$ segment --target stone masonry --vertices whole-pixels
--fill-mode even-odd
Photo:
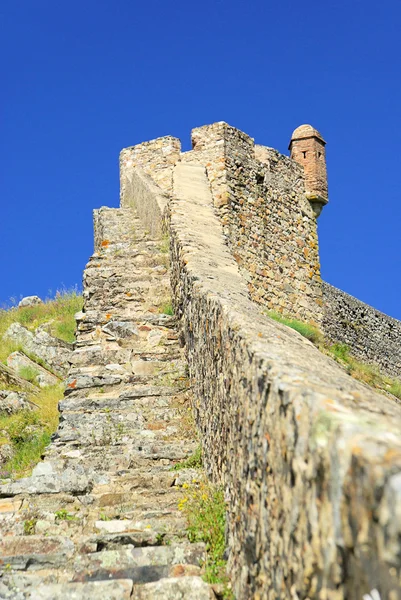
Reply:
[[[151,193],[159,195],[159,201],[165,208],[172,190],[174,165],[180,162],[202,165],[206,169],[216,215],[220,218],[226,243],[238,265],[252,299],[268,309],[318,325],[332,342],[350,343],[357,357],[371,363],[376,363],[389,375],[400,377],[400,322],[390,317],[380,318],[364,318],[362,327],[358,317],[353,322],[353,315],[360,314],[350,309],[350,296],[340,291],[334,295],[333,288],[321,280],[317,230],[317,217],[328,200],[327,178],[325,156],[325,142],[321,134],[310,125],[302,125],[293,132],[290,143],[291,159],[273,149],[256,144],[249,136],[224,122],[220,122],[193,129],[192,134],[192,151],[180,153],[180,140],[169,136],[124,149],[120,154],[121,196],[122,206],[130,206],[133,202],[132,180],[136,168],[150,176],[156,186]],[[150,202],[141,202],[136,205],[152,233],[162,225],[149,211]],[[144,186],[136,172],[136,194],[141,187],[144,198],[151,183]],[[358,301],[362,312],[372,316],[374,309]],[[345,328],[345,313],[349,322]],[[392,341],[388,345],[388,330]]]
[[[316,129],[309,125],[301,125],[292,133],[289,149],[291,153],[291,158],[303,166],[305,177],[305,186],[306,196],[315,211],[316,216],[319,216],[323,206],[328,203],[328,195],[327,178],[325,154],[325,145],[326,143],[321,135]]]
[[[401,571],[401,521],[399,510],[401,499],[401,447],[399,438],[401,407],[392,400],[353,380],[334,362],[294,331],[267,318],[248,296],[248,287],[225,241],[220,221],[214,212],[210,182],[204,167],[182,161],[173,170],[173,194],[166,207],[166,195],[138,167],[131,175],[131,202],[139,204],[146,202],[146,214],[169,222],[172,259],[172,286],[194,388],[193,406],[200,432],[209,476],[226,487],[228,503],[227,539],[230,571],[236,597],[240,600],[251,598],[273,600],[281,599],[358,600],[376,588],[382,600],[401,599],[400,577]]]
[[[346,344],[354,356],[363,362],[375,365],[383,372],[393,377],[401,378],[401,321],[392,318],[329,284],[322,282],[322,287],[325,309],[324,318],[322,324],[322,328],[326,337],[333,342]]]
[[[78,329],[57,434],[31,477],[0,484],[0,598],[22,600],[213,599],[216,592],[200,578],[206,547],[187,542],[185,522],[177,509],[182,484],[194,479],[193,470],[171,471],[171,466],[193,453],[198,442],[181,417],[190,402],[197,423],[207,474],[226,490],[228,567],[237,600],[377,600],[401,600],[401,405],[349,377],[343,369],[297,333],[267,317],[266,307],[321,324],[325,322],[324,288],[320,279],[315,206],[309,195],[312,180],[297,161],[255,144],[247,135],[221,122],[193,130],[193,150],[182,154],[177,138],[162,138],[121,151],[121,208],[95,211],[95,251],[86,268],[84,278],[84,311],[78,315]],[[175,311],[173,318],[160,311],[172,292]],[[164,249],[169,235],[171,269]]]
[[[294,161],[272,149],[254,144],[253,139],[224,122],[192,130],[193,150],[182,155],[182,161],[200,164],[206,168],[217,213],[221,220],[227,243],[247,282],[251,298],[270,309],[294,315],[298,318],[317,323],[321,322],[323,312],[316,218],[312,207],[305,195],[305,185],[302,168]]]
[[[161,314],[160,306],[169,298],[168,256],[161,248],[160,239],[151,237],[131,209],[102,209],[95,212],[96,250],[85,269],[84,282],[85,309],[78,317],[77,340],[66,385],[65,399],[60,403],[60,425],[52,443],[30,477],[0,484],[0,598],[16,600],[118,600],[189,599],[210,600],[215,594],[200,576],[206,548],[201,544],[190,544],[186,538],[186,523],[176,506],[182,494],[180,486],[198,476],[191,470],[171,471],[172,465],[190,455],[197,445],[192,432],[182,426],[182,413],[187,411],[188,394],[185,365],[178,343],[174,317]]]

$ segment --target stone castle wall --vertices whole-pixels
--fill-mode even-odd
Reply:
[[[382,600],[396,600],[400,595],[401,518],[398,509],[401,499],[401,443],[399,437],[401,407],[350,378],[337,365],[295,332],[263,316],[258,305],[249,299],[247,285],[226,245],[221,224],[214,212],[208,181],[202,168],[183,163],[174,172],[174,195],[167,208],[154,197],[153,215],[161,221],[163,211],[169,215],[170,223],[173,292],[176,312],[181,322],[195,395],[194,409],[201,436],[206,465],[213,479],[225,486],[227,496],[229,565],[237,598],[358,600],[375,588],[379,590]],[[146,175],[138,173],[143,185],[149,184],[149,197],[154,184]],[[144,195],[136,196],[132,200],[139,205]]]
[[[247,284],[250,297],[265,307],[305,321],[316,323],[332,342],[346,343],[357,358],[380,366],[383,371],[393,376],[401,377],[400,358],[401,335],[399,322],[355,300],[321,280],[314,199],[319,198],[327,202],[327,182],[321,183],[325,179],[324,142],[319,133],[309,126],[302,126],[294,132],[290,150],[302,164],[304,151],[314,156],[308,172],[297,162],[270,148],[255,144],[249,136],[222,121],[192,130],[192,151],[181,153],[179,139],[169,136],[124,149],[120,156],[121,180],[121,206],[133,206],[133,183],[137,166],[150,176],[159,189],[152,194],[165,193],[164,205],[172,192],[174,164],[180,163],[204,165],[207,173],[215,211],[221,222],[225,239]],[[153,234],[156,221],[148,207],[152,203],[141,202],[142,215]],[[301,135],[305,128],[311,132],[318,137],[304,140]],[[137,190],[143,187],[137,180]]]
[[[305,190],[303,170],[296,162],[270,148],[255,146],[253,138],[223,122],[193,130],[193,150],[182,156],[182,161],[201,164],[206,168],[213,195],[214,205],[222,223],[227,242],[247,281],[251,298],[271,310],[277,310],[304,320],[319,323],[323,315],[320,270],[316,219],[312,208],[305,196]]]
[[[205,165],[213,196],[214,207],[222,222],[226,240],[248,284],[248,288],[252,299],[270,309],[293,315],[299,319],[320,323],[323,317],[320,270],[316,221],[313,210],[305,195],[303,169],[294,161],[272,149],[254,145],[254,140],[244,133],[222,122],[192,130],[193,151],[181,153],[179,140],[171,137],[162,138],[123,150],[120,155],[122,202],[123,206],[127,205],[127,184],[135,167],[141,167],[165,193],[171,193],[173,163],[180,162]]]
[[[120,154],[120,195],[121,205],[124,206],[124,199],[126,192],[127,180],[135,167],[141,168],[145,173],[150,174],[153,180],[159,185],[161,189],[169,193],[172,193],[172,173],[174,165],[180,158],[181,144],[180,140],[171,136],[166,136],[160,138],[139,144],[135,146],[124,148]]]
[[[401,322],[386,315],[340,290],[322,281],[322,287],[325,310],[322,328],[326,337],[333,342],[347,344],[352,355],[362,361],[376,365],[385,373],[394,377],[401,377]]]

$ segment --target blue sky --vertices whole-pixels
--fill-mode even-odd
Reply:
[[[179,137],[188,150],[191,128],[220,120],[242,129],[259,143],[274,147],[286,154],[291,131],[301,123],[312,123],[326,138],[330,202],[318,220],[323,279],[401,320],[400,292],[401,162],[400,142],[401,122],[401,5],[399,0],[345,0],[333,1],[204,0],[201,4],[187,1],[75,0],[63,3],[46,0],[2,0],[0,7],[2,74],[0,153],[2,210],[0,238],[1,265],[0,306],[13,297],[34,294],[44,297],[60,288],[81,284],[83,269],[93,249],[92,208],[118,205],[118,157],[120,148],[167,134]]]

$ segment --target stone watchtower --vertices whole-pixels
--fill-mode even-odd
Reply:
[[[327,178],[325,154],[325,146],[326,142],[318,131],[310,125],[306,124],[300,126],[294,130],[289,146],[290,153],[291,158],[304,167],[305,177],[306,196],[311,204],[315,214],[318,218],[323,207],[328,201],[328,195]]]

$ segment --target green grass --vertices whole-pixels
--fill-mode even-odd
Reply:
[[[303,322],[296,319],[289,318],[282,315],[274,311],[270,311],[266,314],[270,317],[276,321],[281,323],[295,330],[303,336],[311,341],[316,344],[322,339],[322,335],[320,331],[314,326],[308,323]]]
[[[18,375],[24,379],[30,382],[35,384],[37,379],[38,373],[37,369],[31,366],[27,365],[28,366],[23,366],[18,369]]]
[[[50,321],[49,328],[49,333],[63,340],[71,343],[75,341],[75,320],[74,315],[82,309],[83,303],[82,296],[75,291],[65,292],[57,293],[56,297],[41,304],[30,307],[20,308],[16,307],[6,310],[0,308],[0,361],[4,362],[7,357],[11,352],[22,349],[18,345],[9,340],[2,339],[5,332],[11,324],[17,322],[33,332],[37,327]]]
[[[164,233],[162,237],[162,239],[159,245],[159,249],[161,252],[166,254],[169,253],[170,243],[170,238],[168,234],[169,233]]]
[[[193,543],[198,542],[205,542],[207,556],[204,566],[204,579],[209,583],[223,583],[225,587],[224,598],[233,598],[229,586],[229,582],[226,572],[226,562],[224,558],[225,546],[225,535],[226,509],[223,490],[205,481],[198,485],[187,487],[186,494],[179,503],[179,508],[186,516],[188,523],[187,532],[189,540]]]
[[[25,410],[12,415],[0,414],[0,444],[6,443],[11,445],[14,451],[13,457],[1,467],[2,476],[24,476],[38,463],[45,448],[50,442],[51,435],[57,428],[59,415],[58,410],[58,402],[63,396],[63,384],[59,385],[42,388],[34,398],[34,402],[39,407],[35,410]]]
[[[339,343],[337,343],[330,346],[329,345],[329,350],[333,357],[334,358],[340,360],[347,361],[349,360],[350,350],[349,346],[345,344]]]
[[[172,467],[172,470],[179,470],[187,468],[200,468],[203,466],[201,446],[198,446],[192,455],[185,460],[177,463]]]
[[[16,452],[12,459],[9,460],[5,465],[1,467],[1,472],[2,476],[22,476],[27,475],[30,470],[39,462],[42,454],[46,446],[50,444],[51,438],[50,433],[37,431],[33,434],[30,434],[23,442],[15,443],[13,445]]]
[[[67,510],[63,509],[60,510],[55,512],[55,516],[56,522],[63,521],[74,521],[79,519],[74,515],[70,514]]]
[[[163,315],[164,314],[172,316],[174,315],[174,312],[171,301],[165,303],[160,307],[160,311]]]
[[[34,535],[36,526],[37,518],[32,518],[24,521],[23,529],[24,533],[24,535]]]
[[[391,385],[390,386],[389,392],[401,400],[401,381],[398,379],[394,379]]]

